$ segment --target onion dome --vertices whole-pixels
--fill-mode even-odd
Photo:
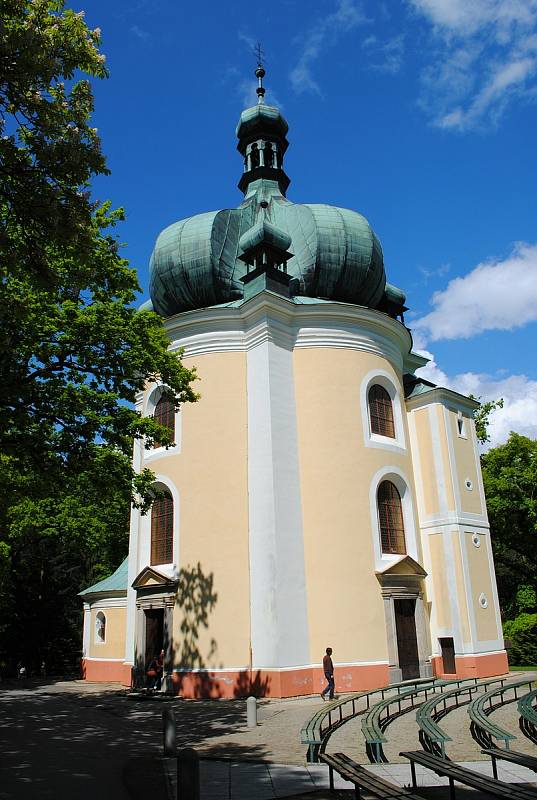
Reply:
[[[245,196],[239,207],[201,214],[177,222],[165,229],[158,237],[150,263],[150,293],[154,311],[165,317],[189,310],[240,300],[245,296],[245,275],[263,265],[286,272],[292,280],[292,294],[344,302],[376,308],[397,317],[404,311],[405,294],[386,282],[381,244],[366,219],[356,211],[320,204],[294,204],[284,196],[290,181],[283,168],[283,158],[288,145],[286,137],[288,125],[278,109],[264,104],[263,69],[260,65],[256,71],[259,82],[257,105],[242,112],[237,128],[238,149],[243,157],[244,170],[238,186]]]

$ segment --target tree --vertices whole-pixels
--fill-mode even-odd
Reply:
[[[503,398],[493,401],[482,402],[474,414],[474,418],[477,438],[481,444],[486,444],[491,440],[488,432],[488,428],[490,420],[490,414],[497,408],[503,408],[504,403]],[[480,398],[475,398],[472,394],[470,398],[480,400]]]
[[[0,25],[0,356],[0,431],[3,490],[0,504],[0,616],[0,659],[10,654],[38,661],[59,649],[76,649],[80,614],[75,592],[116,566],[126,552],[128,517],[131,500],[146,509],[152,500],[150,471],[137,475],[130,466],[133,438],[170,445],[170,432],[150,418],[142,418],[132,408],[138,391],[157,378],[167,385],[177,407],[198,397],[192,387],[196,371],[185,369],[177,354],[168,352],[166,336],[159,316],[133,306],[139,289],[136,273],[121,256],[114,230],[124,213],[91,200],[88,184],[93,176],[107,172],[97,132],[89,123],[94,101],[88,80],[72,80],[81,72],[98,79],[107,76],[98,48],[100,33],[86,28],[82,13],[74,14],[59,0],[4,0]]]
[[[537,441],[512,432],[506,444],[491,449],[481,457],[484,486],[491,529],[491,537],[495,560],[500,602],[504,618],[511,618],[517,614],[531,609],[537,587],[536,563],[537,559]]]

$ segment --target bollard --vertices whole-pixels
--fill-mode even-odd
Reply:
[[[247,727],[257,727],[257,701],[255,697],[251,696],[248,697],[246,702],[247,708]]]
[[[176,724],[175,713],[173,709],[169,708],[162,711],[163,731],[163,748],[165,756],[176,756]]]
[[[200,800],[199,760],[197,752],[192,748],[183,748],[178,751],[177,756],[177,796],[178,800]]]

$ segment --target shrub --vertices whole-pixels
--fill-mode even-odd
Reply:
[[[505,621],[503,626],[504,636],[511,640],[511,648],[509,652],[509,661],[513,666],[530,665],[537,664],[537,614],[521,613],[513,620],[509,620]]]

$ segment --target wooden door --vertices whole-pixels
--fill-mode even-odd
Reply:
[[[146,667],[154,656],[158,656],[163,648],[164,616],[164,609],[147,609],[145,612],[145,665]]]
[[[454,640],[450,637],[446,637],[444,638],[439,638],[439,642],[441,647],[443,666],[443,670],[444,674],[455,674],[456,672],[455,654],[454,647]]]
[[[405,680],[420,677],[419,666],[419,659],[417,641],[415,618],[415,600],[411,599],[400,599],[394,601],[398,653],[399,659],[399,666],[402,672],[402,680]]]

